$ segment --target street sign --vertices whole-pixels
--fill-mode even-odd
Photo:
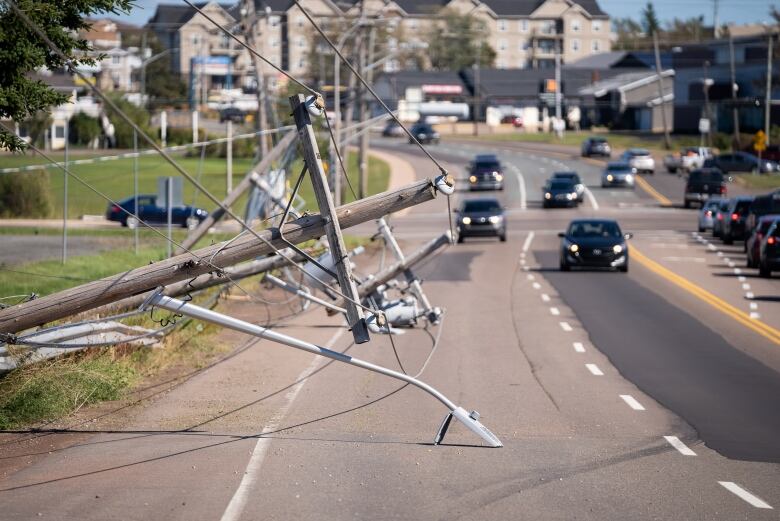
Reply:
[[[754,150],[758,152],[762,152],[766,150],[767,137],[763,130],[759,130],[753,137],[753,146]]]
[[[706,118],[701,118],[699,121],[699,132],[702,134],[708,134],[710,131],[710,120]]]
[[[171,188],[170,199],[172,207],[176,207],[183,206],[182,183],[181,177],[171,177]],[[167,208],[168,194],[168,177],[157,177],[157,191],[156,206],[163,208]]]

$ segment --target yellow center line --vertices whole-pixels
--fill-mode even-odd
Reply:
[[[637,184],[647,193],[652,197],[658,201],[662,206],[672,206],[672,202],[667,198],[651,186],[642,176],[636,175],[635,178]]]
[[[653,272],[680,287],[746,327],[770,340],[776,344],[780,345],[780,331],[759,320],[751,318],[748,314],[729,304],[723,300],[645,256],[633,245],[630,250],[631,258]]]

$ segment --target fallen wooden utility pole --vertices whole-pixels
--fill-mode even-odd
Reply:
[[[174,257],[8,308],[0,311],[0,333],[13,333],[92,309],[163,286],[215,271],[215,267],[223,268],[273,252],[286,246],[275,227],[258,232],[259,236],[271,243],[274,247],[250,234]],[[348,228],[431,200],[436,197],[437,190],[432,180],[424,179],[393,191],[385,192],[341,206],[336,211],[341,227]],[[284,230],[285,238],[295,244],[320,237],[325,233],[325,222],[319,214],[302,217],[285,225]]]
[[[170,297],[180,296],[193,291],[198,291],[219,285],[235,282],[248,277],[283,267],[295,262],[306,260],[304,256],[287,248],[284,256],[276,255],[232,266],[224,269],[224,275],[213,272],[201,275],[193,280],[186,280],[165,286],[163,294]],[[139,307],[148,296],[148,292],[126,298],[93,311],[102,315],[112,314],[120,311]]]
[[[410,269],[423,260],[444,246],[452,244],[452,239],[449,232],[445,232],[422,246],[406,257],[403,261],[399,261],[387,267],[368,280],[357,287],[360,299],[367,297],[382,285],[385,284],[405,271]],[[344,301],[342,298],[333,304],[338,307],[344,307]],[[333,314],[330,310],[328,314]]]
[[[292,144],[296,136],[296,131],[289,131],[279,142],[279,143],[266,154],[257,166],[250,171],[242,180],[226,197],[222,202],[222,206],[217,208],[193,230],[182,243],[182,248],[176,249],[177,253],[183,253],[185,249],[189,249],[199,241],[208,231],[215,224],[226,214],[223,208],[228,208],[232,206],[246,190],[250,188],[254,181],[252,177],[269,169],[274,161]]]

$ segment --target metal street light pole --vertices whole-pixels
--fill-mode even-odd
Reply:
[[[770,142],[770,124],[771,102],[772,80],[773,39],[773,34],[771,31],[768,36],[767,61],[766,86],[764,124],[764,131],[766,135],[766,145],[769,146]]]

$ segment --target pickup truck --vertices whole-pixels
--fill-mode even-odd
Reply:
[[[686,183],[684,195],[684,207],[689,209],[692,203],[703,205],[710,197],[719,197],[724,198],[727,192],[726,183],[726,179],[721,171],[717,169],[707,168],[693,170],[690,173]]]
[[[706,159],[713,157],[713,152],[711,148],[707,147],[688,147],[683,149],[678,153],[667,155],[664,159],[664,165],[669,173],[676,173],[678,170],[682,172],[690,172],[696,169],[702,168]]]

